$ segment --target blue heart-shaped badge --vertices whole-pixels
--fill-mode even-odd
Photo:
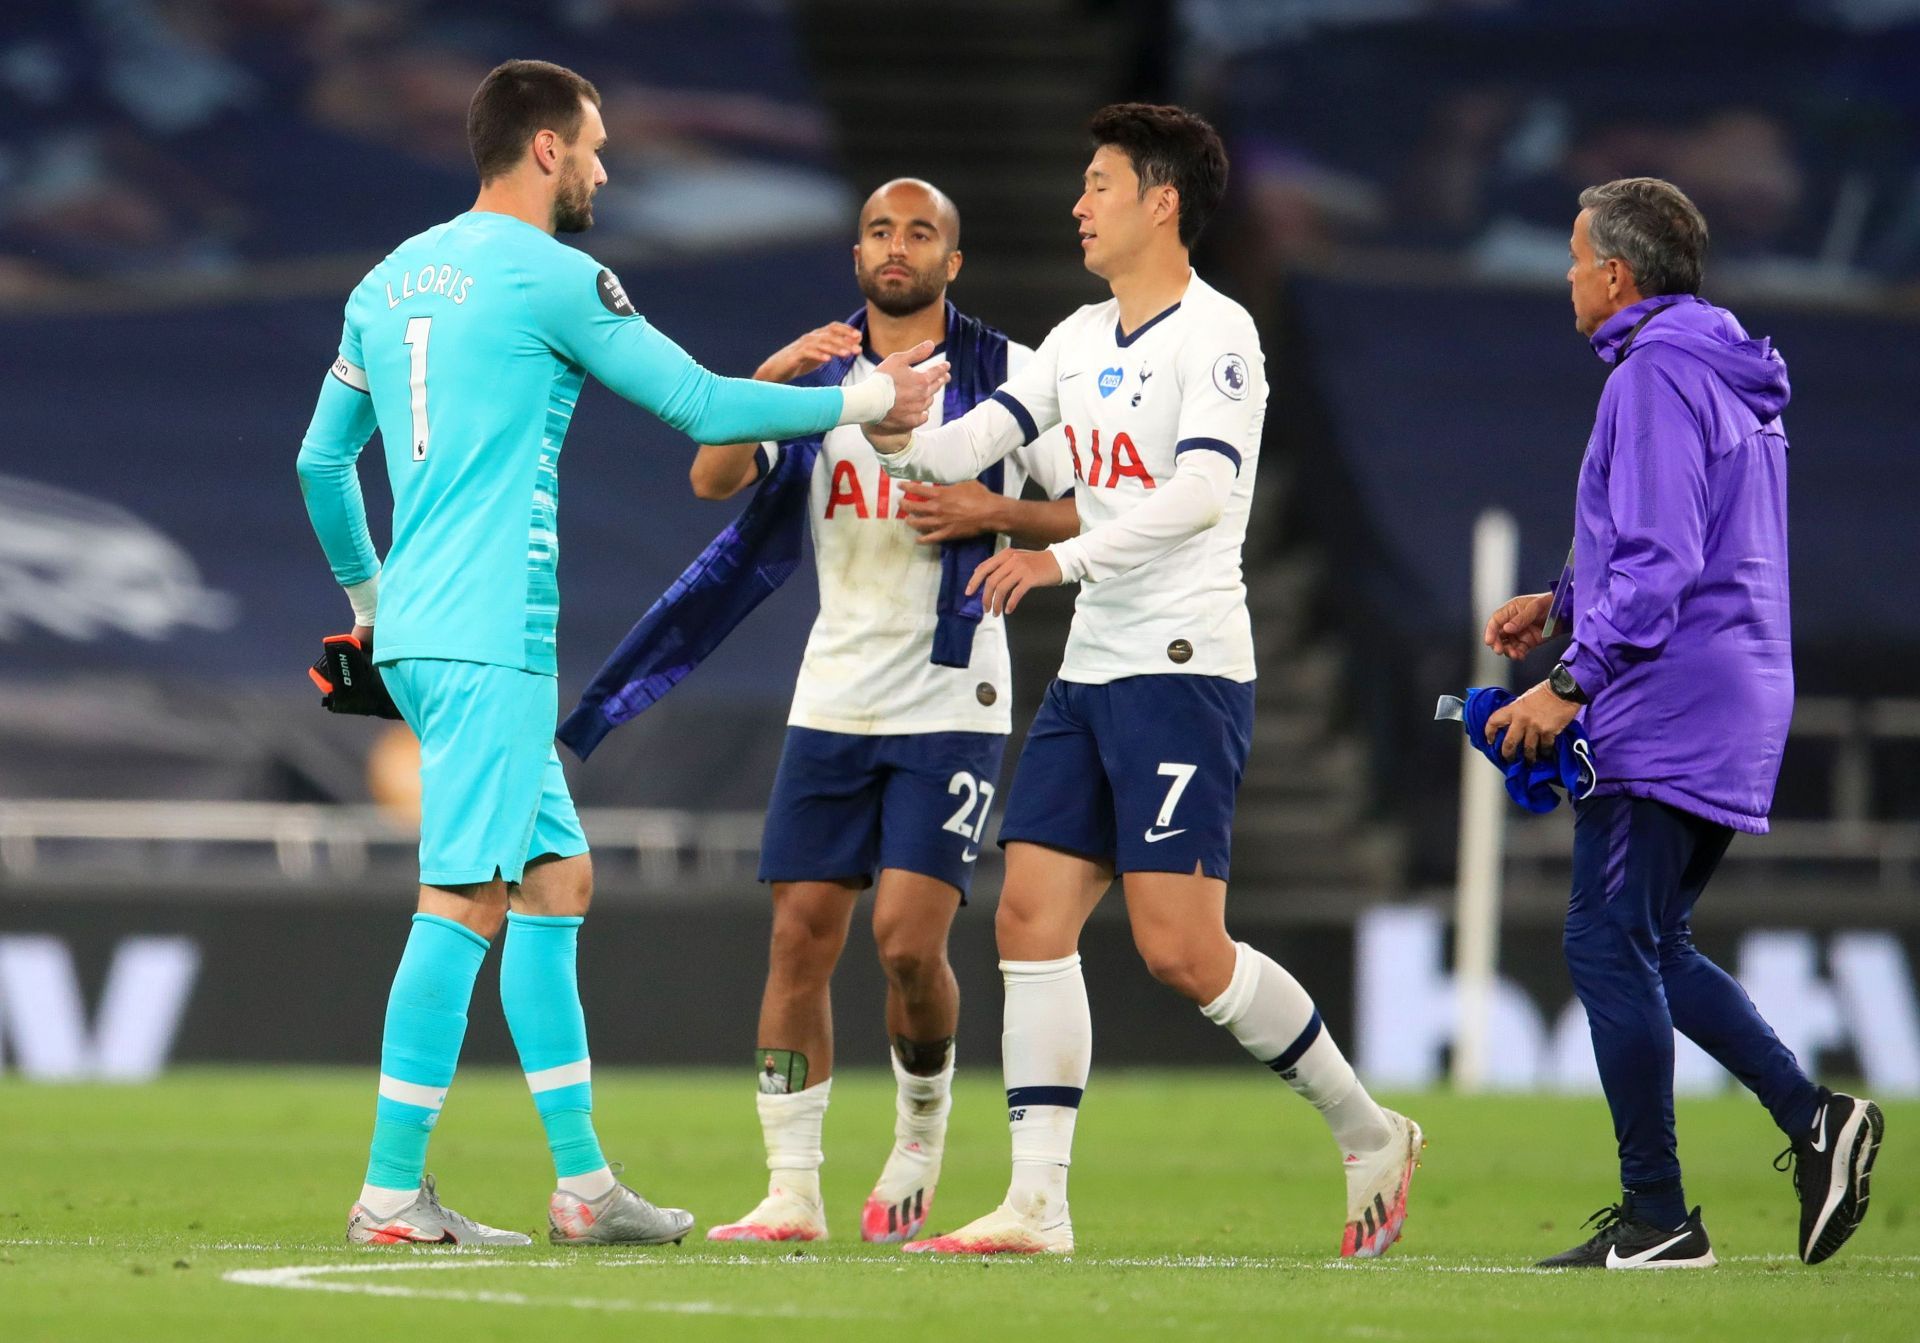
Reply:
[[[1102,370],[1098,378],[1098,384],[1100,395],[1104,398],[1110,395],[1119,388],[1124,378],[1124,370],[1119,367],[1113,367]]]

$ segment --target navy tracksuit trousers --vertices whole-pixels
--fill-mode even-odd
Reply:
[[[1689,922],[1692,909],[1732,840],[1733,830],[1656,801],[1612,794],[1588,798],[1576,806],[1573,883],[1564,936],[1565,956],[1576,991],[1586,1010],[1599,1072],[1612,1113],[1620,1157],[1622,1187],[1637,1196],[1681,1198],[1673,1103],[1673,1030],[1678,1029],[1754,1092],[1784,1132],[1801,1133],[1812,1123],[1817,1089],[1735,980],[1694,947]]]

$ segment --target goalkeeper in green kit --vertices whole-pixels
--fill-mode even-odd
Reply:
[[[502,1006],[550,1145],[558,1182],[549,1204],[550,1239],[559,1243],[677,1242],[694,1221],[686,1211],[656,1207],[614,1178],[592,1124],[589,1050],[575,975],[576,936],[591,899],[591,860],[556,754],[557,501],[559,452],[587,373],[699,443],[779,440],[856,422],[905,431],[922,423],[945,370],[914,371],[933,346],[898,353],[857,388],[801,388],[714,376],[637,314],[614,273],[554,237],[590,228],[605,136],[598,91],[578,74],[541,61],[511,61],[486,76],[469,109],[468,136],[482,185],[473,209],[404,241],[352,291],[339,348],[299,454],[299,476],[311,522],[355,613],[353,635],[331,639],[314,674],[336,712],[398,712],[421,741],[422,797],[419,906],[388,998],[373,1138],[365,1183],[348,1217],[352,1242],[528,1244],[528,1236],[483,1225],[441,1205],[425,1168],[426,1147],[456,1069],[474,980],[490,942],[506,926],[500,974]],[[381,432],[394,501],[392,544],[383,567],[371,543],[355,465],[376,427]]]

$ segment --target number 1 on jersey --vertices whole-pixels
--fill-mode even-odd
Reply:
[[[410,371],[412,460],[417,462],[425,459],[428,450],[429,432],[427,405],[427,355],[432,317],[421,316],[409,319],[405,330],[404,343],[410,348]]]

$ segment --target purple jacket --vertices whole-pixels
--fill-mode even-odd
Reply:
[[[1651,798],[1740,831],[1765,833],[1793,705],[1787,538],[1787,442],[1780,416],[1790,397],[1786,365],[1767,339],[1751,340],[1733,315],[1695,296],[1669,295],[1644,300],[1611,317],[1591,338],[1600,359],[1614,366],[1603,391],[1578,484],[1572,611],[1574,639],[1563,660],[1592,703],[1584,716],[1600,777],[1595,792]]]

